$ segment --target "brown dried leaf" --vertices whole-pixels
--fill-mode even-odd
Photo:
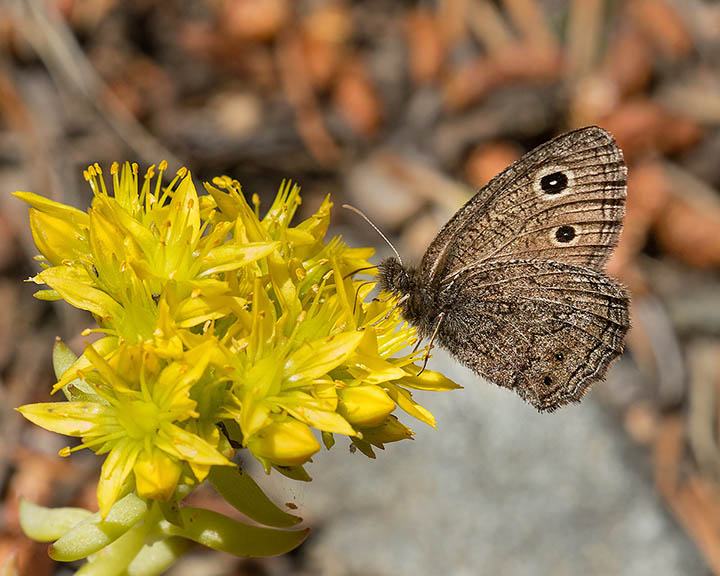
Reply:
[[[339,149],[325,127],[324,121],[311,85],[302,49],[302,39],[297,35],[286,34],[278,44],[276,52],[278,68],[287,100],[294,109],[297,128],[301,137],[314,158],[321,164],[329,164],[336,161],[340,153]]]
[[[675,153],[685,149],[699,141],[703,133],[701,126],[696,122],[669,111],[659,103],[646,99],[636,99],[620,105],[602,121],[603,126],[613,133],[627,160],[632,160],[649,152]]]
[[[363,63],[358,57],[344,65],[337,79],[333,92],[333,102],[353,131],[364,137],[369,137],[375,134],[382,124],[383,111],[381,102],[376,89]]]
[[[320,3],[303,21],[301,27],[301,33],[307,68],[312,80],[313,85],[318,89],[325,89],[330,83],[345,58],[347,41],[352,32],[352,21],[346,5],[341,2]]]
[[[408,45],[408,52],[410,75],[414,83],[419,84],[431,83],[436,80],[441,68],[445,54],[445,48],[441,31],[435,16],[426,9],[418,8],[408,12],[405,21],[405,28]]]
[[[697,198],[686,198],[677,193],[664,211],[657,227],[657,240],[662,249],[669,254],[692,266],[700,268],[714,268],[720,265],[720,202],[703,201]]]
[[[626,269],[645,246],[648,234],[672,198],[672,185],[661,162],[651,161],[634,165],[628,173],[628,182],[627,211],[623,229],[619,244],[608,265],[608,271],[610,275],[623,276]]]
[[[229,0],[223,4],[223,12],[221,16],[223,27],[232,35],[244,40],[261,41],[267,41],[274,38],[289,19],[291,15],[289,0]]]
[[[490,142],[475,147],[470,154],[465,166],[465,171],[468,182],[476,188],[480,188],[485,185],[496,175],[520,157],[521,153],[520,149],[516,145],[506,142]]]
[[[614,35],[608,47],[602,68],[604,75],[615,84],[620,95],[625,96],[637,93],[646,88],[652,75],[653,61],[650,45],[636,27],[629,25],[623,25]]]
[[[640,28],[648,39],[665,55],[671,58],[678,59],[689,55],[693,49],[692,38],[685,22],[672,6],[664,0],[635,0],[628,4],[628,13],[633,22]]]
[[[561,63],[555,49],[544,49],[528,45],[517,45],[487,57],[481,57],[450,74],[444,86],[444,97],[446,106],[453,110],[462,109],[480,100],[493,90],[511,83],[528,82],[546,83],[557,79],[561,70]]]

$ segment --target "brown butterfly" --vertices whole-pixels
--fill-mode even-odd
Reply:
[[[597,127],[587,127],[560,136],[532,150],[495,177],[455,214],[430,245],[418,268],[405,267],[398,258],[388,258],[379,265],[380,287],[398,295],[404,318],[417,327],[421,337],[435,339],[462,363],[493,383],[513,390],[541,411],[551,411],[570,402],[580,400],[592,383],[603,378],[610,363],[621,354],[629,323],[629,298],[625,289],[604,274],[605,265],[618,241],[625,212],[627,170],[620,150],[609,132]]]

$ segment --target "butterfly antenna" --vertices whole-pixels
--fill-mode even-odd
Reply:
[[[398,252],[389,240],[383,233],[362,211],[355,207],[348,204],[343,204],[342,207],[356,213],[362,217],[383,239],[389,246],[392,250],[396,256],[402,266],[402,260]]]
[[[343,276],[343,280],[356,274],[357,273],[367,270],[372,269],[378,267],[376,265],[372,265],[370,266],[362,267],[355,270]]]

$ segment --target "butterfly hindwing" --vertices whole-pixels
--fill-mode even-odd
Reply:
[[[441,295],[443,317],[438,334],[439,342],[464,364],[495,384],[512,389],[541,411],[551,410],[566,403],[579,400],[593,382],[602,378],[610,362],[621,354],[625,335],[629,327],[628,298],[624,289],[602,274],[584,266],[535,259],[483,262],[459,274]]]

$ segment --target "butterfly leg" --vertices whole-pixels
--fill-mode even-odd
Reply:
[[[383,303],[388,301],[395,297],[395,296],[396,295],[392,294],[385,298],[374,298],[373,301],[380,302],[382,302]]]
[[[379,320],[370,325],[375,326],[380,323],[388,319],[397,308],[408,299],[409,299],[409,295],[406,294],[399,299],[393,306],[387,314]]]
[[[365,285],[373,283],[374,281],[370,280],[372,281],[368,281],[361,283],[361,284],[356,292],[354,300],[353,313],[354,315],[357,309],[358,299],[361,290]]]
[[[436,325],[431,336],[430,341],[426,348],[427,348],[426,353],[423,360],[423,365],[420,371],[415,376],[420,376],[425,369],[427,364],[434,341],[438,333],[440,327],[445,316],[445,312],[441,312],[438,316]]]

